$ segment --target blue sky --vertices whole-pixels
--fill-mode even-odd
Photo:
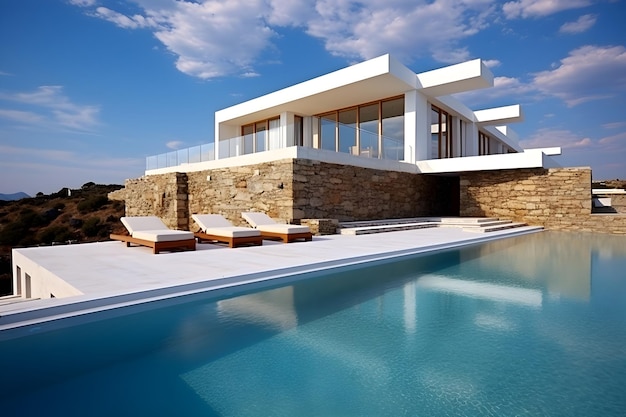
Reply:
[[[479,0],[334,0],[229,0],[223,1],[126,0],[1,0],[0,13],[0,193],[53,193],[64,187],[77,188],[87,182],[123,184],[125,179],[143,176],[145,157],[213,141],[213,114],[217,110],[388,52],[417,73],[476,58],[484,59],[495,75],[495,88],[463,94],[460,99],[474,110],[521,103],[526,121],[510,126],[519,134],[523,148],[562,146],[561,164],[568,166],[592,166],[594,180],[626,177],[626,0],[523,0],[501,1]]]

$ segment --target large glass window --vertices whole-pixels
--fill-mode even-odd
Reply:
[[[241,130],[243,141],[243,154],[247,154],[257,152],[261,152],[270,149],[277,149],[284,146],[280,132],[280,118],[273,118],[242,126]]]
[[[334,150],[367,157],[402,160],[404,156],[404,96],[391,99],[370,103],[323,114],[319,116],[319,129],[321,140],[318,146],[323,149]]]
[[[449,114],[443,110],[435,106],[431,106],[431,159],[448,158],[452,157],[452,129],[451,118]]]
[[[490,153],[490,137],[484,133],[479,131],[479,155],[489,155]]]
[[[353,109],[343,110],[338,112],[338,131],[339,135],[338,148],[339,152],[351,153],[356,154],[357,135],[357,131],[356,127],[357,123],[357,111],[354,107]]]
[[[268,124],[269,128],[267,133],[268,137],[268,150],[284,148],[286,145],[283,141],[280,129],[280,119],[276,118],[277,119],[272,119],[268,120]]]
[[[359,108],[359,122],[360,144],[360,155],[368,157],[376,158],[378,157],[379,119],[379,106],[377,102],[376,104],[364,106]]]
[[[336,151],[336,130],[337,114],[335,112],[327,114],[320,116],[320,148],[328,150]]]
[[[267,121],[257,122],[255,125],[255,152],[261,152],[267,150],[266,140],[267,142]]]
[[[293,145],[298,146],[304,146],[303,137],[303,117],[299,116],[294,116],[294,141]]]
[[[254,152],[254,125],[247,125],[242,127],[243,144],[244,148],[243,150],[243,154],[248,154]]]
[[[404,98],[382,101],[382,135],[383,157],[386,159],[400,160],[404,159]]]

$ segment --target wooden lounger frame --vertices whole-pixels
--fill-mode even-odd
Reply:
[[[143,239],[133,238],[132,236],[126,235],[111,234],[110,237],[113,240],[118,240],[126,243],[126,246],[129,247],[133,244],[152,248],[154,254],[158,254],[160,251],[167,250],[177,249],[196,250],[196,242],[195,238],[193,239],[178,240],[172,241],[165,241],[157,242]]]
[[[261,231],[261,236],[265,239],[278,240],[282,240],[283,243],[288,243],[292,242],[296,240],[303,239],[306,241],[311,241],[313,236],[311,232],[291,233],[292,234],[285,233],[271,232],[265,231]]]
[[[238,247],[239,246],[248,244],[257,245],[262,245],[263,239],[263,235],[255,236],[233,237],[220,235],[208,234],[201,232],[195,232],[194,235],[197,239],[199,244],[205,241],[215,241],[223,243],[227,243],[230,248]]]

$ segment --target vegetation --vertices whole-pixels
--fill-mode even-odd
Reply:
[[[78,190],[71,190],[64,188],[57,192],[49,195],[38,193],[36,197],[10,201],[0,201],[0,295],[10,293],[12,280],[11,249],[21,247],[89,242],[107,240],[110,233],[123,233],[124,228],[119,219],[124,213],[124,202],[108,201],[107,193],[120,189],[122,185],[99,185],[89,181]]]

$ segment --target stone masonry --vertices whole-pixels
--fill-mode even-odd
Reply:
[[[170,228],[197,230],[190,216],[195,213],[221,213],[235,225],[246,225],[240,214],[245,211],[262,211],[272,217],[288,223],[298,223],[304,219],[365,220],[440,215],[450,210],[450,196],[446,189],[450,180],[446,178],[325,163],[315,161],[286,159],[256,165],[226,168],[187,173],[153,175],[126,181],[125,188],[109,194],[110,199],[126,201],[126,216],[153,215],[161,217]]]
[[[608,215],[592,214],[591,185],[591,168],[555,168],[553,169],[531,169],[473,172],[462,174],[460,182],[460,216],[483,216],[504,218],[539,226],[554,230],[587,231],[626,234],[626,215]]]
[[[254,165],[215,169],[195,172],[152,175],[126,181],[125,188],[109,194],[110,199],[126,201],[126,216],[153,215],[160,216],[170,228],[196,231],[197,227],[191,218],[194,213],[220,213],[236,225],[247,225],[240,215],[245,211],[261,211],[280,221],[297,224],[302,221],[315,228],[318,234],[328,233],[335,221],[349,221],[430,216],[481,216],[496,217],[543,226],[547,229],[603,232],[608,233],[626,233],[626,215],[597,215],[591,213],[591,170],[587,168],[527,169],[462,173],[460,178],[407,173],[333,164],[303,159],[287,159]]]

